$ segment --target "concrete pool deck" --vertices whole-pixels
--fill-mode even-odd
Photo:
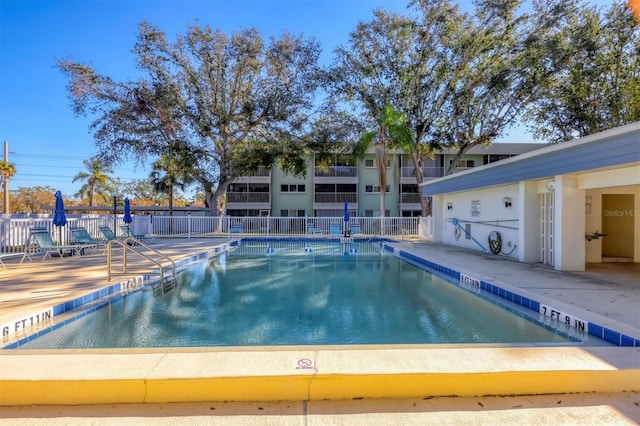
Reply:
[[[398,346],[394,347],[311,347],[210,349],[206,348],[65,351],[3,350],[0,359],[0,421],[63,418],[66,424],[85,417],[102,418],[105,424],[131,418],[155,423],[158,416],[189,418],[190,422],[221,421],[225,423],[329,424],[452,423],[544,423],[554,420],[556,424],[602,424],[605,419],[621,424],[640,423],[640,348],[555,346],[547,347],[516,347],[489,345]],[[419,242],[400,242],[393,246],[472,276],[497,283],[506,282],[576,316],[640,337],[639,265],[617,265],[611,270],[569,274],[467,250]],[[107,285],[104,255],[26,263],[17,268],[0,269],[0,325]],[[196,239],[188,240],[156,240],[151,243],[177,259],[205,250],[229,240]],[[143,403],[139,417],[128,409]],[[58,406],[59,415],[54,409],[34,405]]]

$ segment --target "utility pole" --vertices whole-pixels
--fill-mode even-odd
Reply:
[[[9,180],[6,176],[3,180],[4,194],[4,214],[10,214],[9,207]],[[9,161],[9,155],[8,142],[4,140],[4,161],[7,165]]]

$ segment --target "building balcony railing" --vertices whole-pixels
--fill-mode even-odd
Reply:
[[[319,177],[358,177],[358,171],[357,167],[347,166],[333,166],[328,168],[328,170],[322,170],[318,168],[314,168],[314,176]]]
[[[270,203],[270,194],[267,192],[262,193],[240,192],[227,192],[226,197],[227,203]]]
[[[345,203],[343,202],[356,203],[357,201],[357,193],[316,193],[314,199],[315,203]]]
[[[424,178],[435,178],[444,176],[444,167],[423,167],[422,169]],[[415,177],[415,167],[401,167],[401,177]]]
[[[402,193],[401,196],[401,203],[406,204],[416,204],[420,203],[420,194],[414,193]]]
[[[249,175],[245,176],[241,176],[246,178],[255,177],[266,177],[270,176],[270,173],[271,169],[264,166],[259,166],[256,170]]]

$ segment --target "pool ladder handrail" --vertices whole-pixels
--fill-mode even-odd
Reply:
[[[156,265],[160,271],[160,278],[161,282],[164,282],[164,275],[165,265],[134,248],[136,246],[140,246],[145,248],[165,259],[169,261],[172,269],[171,274],[172,279],[175,281],[176,277],[176,269],[175,262],[170,257],[135,238],[131,237],[128,237],[124,239],[116,239],[110,240],[107,244],[107,277],[108,281],[111,281],[112,273],[112,245],[120,245],[123,249],[123,270],[122,274],[127,274],[127,250],[130,250]]]

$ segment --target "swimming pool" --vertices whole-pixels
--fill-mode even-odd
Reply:
[[[576,340],[535,320],[537,316],[493,300],[487,295],[460,286],[435,271],[428,271],[388,253],[377,244],[362,242],[343,244],[338,241],[247,241],[230,251],[192,266],[179,275],[175,290],[160,295],[149,286],[136,292],[117,297],[98,310],[24,344],[20,348],[104,348],[226,346],[378,344],[481,343],[514,344],[565,344]]]

